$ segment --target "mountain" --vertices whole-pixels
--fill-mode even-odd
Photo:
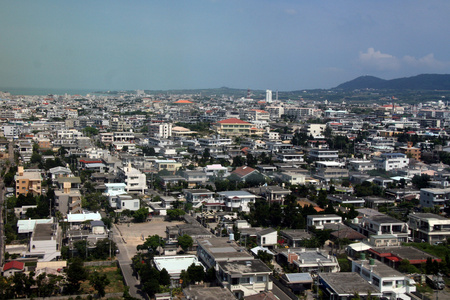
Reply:
[[[341,84],[334,89],[348,90],[361,89],[380,89],[403,90],[450,90],[450,74],[422,74],[416,76],[386,80],[371,76],[362,76],[350,81]]]

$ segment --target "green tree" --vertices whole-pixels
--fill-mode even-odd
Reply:
[[[141,207],[141,208],[135,211],[133,215],[134,221],[138,223],[141,223],[146,221],[149,213],[148,208],[144,207]]]
[[[198,266],[193,263],[192,265],[188,267],[187,271],[189,279],[189,282],[193,283],[203,281],[205,277],[205,272],[203,266],[200,265]]]
[[[163,247],[165,246],[165,242],[163,238],[158,235],[154,235],[147,237],[143,245],[144,245],[144,247],[148,249],[152,249],[153,252],[157,251],[156,250],[159,246]]]
[[[101,298],[105,296],[105,287],[110,284],[110,280],[108,279],[106,274],[100,274],[96,271],[92,273],[92,275],[90,277],[90,283],[94,288],[97,292],[100,299]]]
[[[192,237],[186,234],[183,235],[178,237],[178,244],[183,250],[185,252],[190,248],[193,246],[193,241]]]
[[[160,285],[169,286],[171,282],[169,273],[168,272],[165,268],[163,268],[160,273],[160,279],[159,281]]]
[[[171,210],[167,210],[167,215],[170,220],[179,220],[182,218],[180,217],[186,214],[186,212],[182,209],[169,209]]]
[[[87,273],[83,265],[83,261],[79,258],[77,257],[73,259],[73,260],[69,265],[66,272],[67,277],[67,281],[66,285],[67,291],[69,294],[73,294],[78,292],[80,288],[81,284],[81,282],[87,279]]]

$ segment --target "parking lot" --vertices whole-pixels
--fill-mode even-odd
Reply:
[[[153,218],[150,222],[142,223],[131,223],[116,225],[120,232],[126,244],[124,244],[128,255],[130,259],[137,253],[136,246],[143,244],[144,240],[149,236],[154,235],[158,235],[165,238],[166,234],[165,235],[166,226],[175,226],[179,224],[183,224],[183,222],[177,221],[168,222],[158,218]]]

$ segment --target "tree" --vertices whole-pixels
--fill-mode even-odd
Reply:
[[[183,235],[178,237],[178,244],[183,250],[185,252],[190,248],[193,246],[193,241],[192,237],[186,234]]]
[[[148,249],[152,249],[153,252],[157,251],[156,250],[159,246],[163,247],[165,246],[165,242],[163,238],[158,235],[155,235],[147,237],[143,245],[144,245],[144,247]]]
[[[186,212],[184,210],[180,209],[170,209],[172,210],[167,210],[167,215],[170,220],[180,220],[181,218],[181,216],[185,215]]]
[[[76,257],[69,265],[66,272],[67,274],[67,290],[69,294],[73,294],[77,292],[80,288],[81,284],[81,282],[87,278],[87,273],[83,265],[83,261],[80,258]]]
[[[412,182],[416,187],[417,189],[428,188],[429,186],[429,182],[431,179],[429,175],[425,174],[420,174],[422,175],[414,175],[413,179],[412,177]]]
[[[90,283],[94,288],[97,292],[100,298],[105,296],[105,288],[109,283],[110,285],[110,280],[108,279],[106,274],[99,274],[96,270],[90,277]]]
[[[148,208],[144,207],[142,207],[140,208],[134,212],[133,217],[135,222],[140,223],[144,222],[147,220],[148,214],[149,213]]]
[[[205,272],[203,266],[199,265],[195,265],[194,263],[188,267],[187,272],[189,280],[191,283],[203,281],[205,277]]]
[[[165,268],[163,268],[160,273],[160,279],[159,281],[160,285],[169,286],[171,282],[169,273],[168,272]]]
[[[86,136],[90,137],[96,135],[98,135],[99,131],[98,129],[91,127],[88,126],[83,129],[83,131],[86,135]]]

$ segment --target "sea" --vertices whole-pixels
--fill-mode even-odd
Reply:
[[[57,95],[66,95],[64,94],[73,95],[78,95],[97,94],[101,94],[101,92],[96,92],[95,90],[83,89],[66,89],[44,88],[10,88],[6,87],[4,88],[0,87],[0,91],[4,92],[8,92],[12,95],[50,95],[48,94]]]

